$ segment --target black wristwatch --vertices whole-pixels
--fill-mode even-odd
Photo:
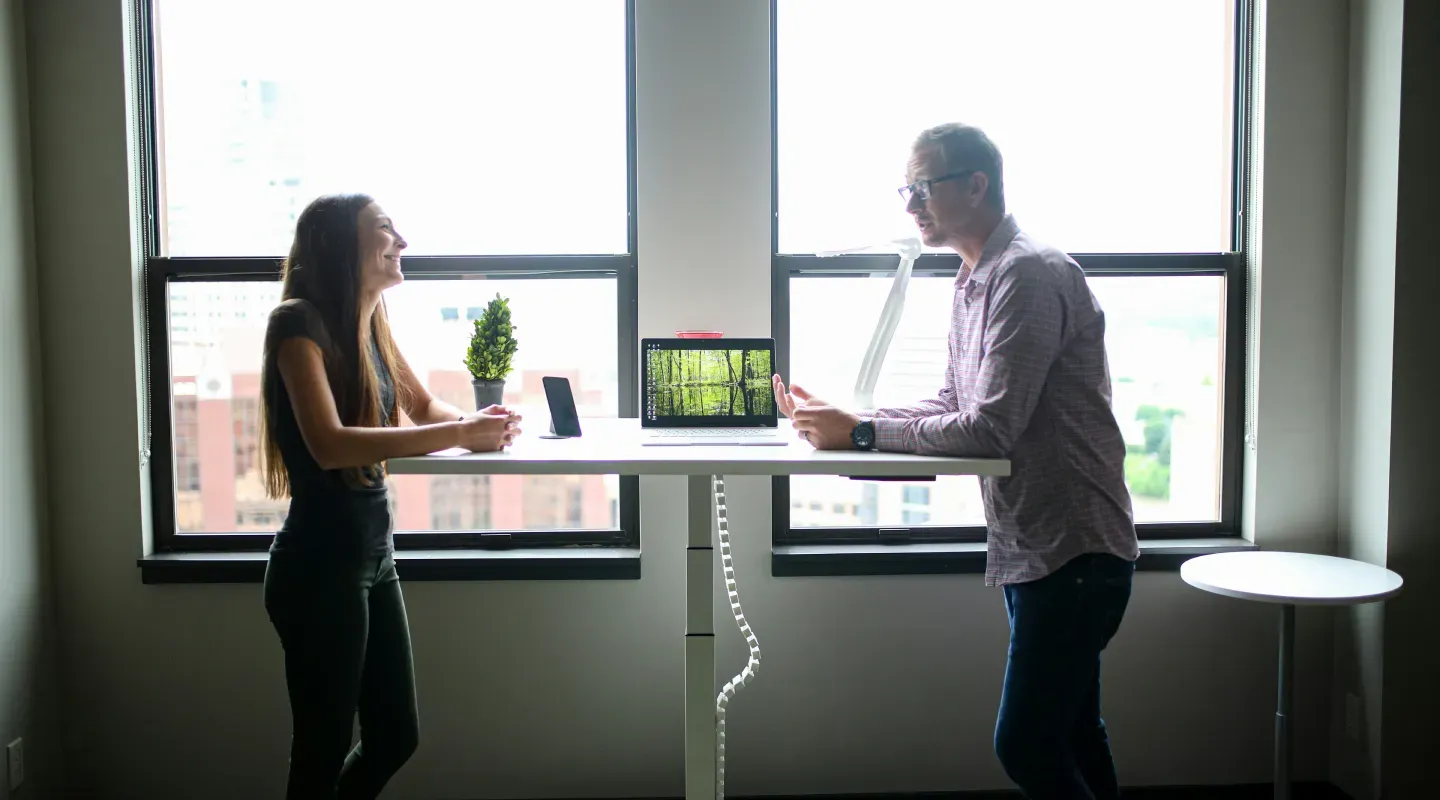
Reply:
[[[851,435],[852,444],[859,450],[865,451],[874,449],[876,436],[873,420],[863,418],[853,429]]]

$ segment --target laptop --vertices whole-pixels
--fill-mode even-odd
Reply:
[[[774,339],[768,338],[644,339],[641,344],[641,444],[649,446],[788,446],[789,439],[780,435],[771,378],[774,373]]]

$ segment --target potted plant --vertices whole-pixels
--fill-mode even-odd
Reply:
[[[472,377],[476,410],[502,403],[506,378],[512,370],[512,359],[519,345],[513,335],[515,328],[512,324],[508,298],[503,298],[497,293],[480,318],[474,321],[474,328],[466,357],[466,365]]]

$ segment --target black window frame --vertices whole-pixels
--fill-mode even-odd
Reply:
[[[1240,539],[1244,469],[1243,447],[1247,437],[1247,353],[1251,334],[1247,312],[1251,287],[1249,209],[1252,136],[1249,122],[1253,100],[1254,9],[1251,0],[1234,0],[1235,33],[1232,139],[1232,207],[1231,250],[1211,253],[1071,253],[1088,276],[1140,277],[1179,276],[1221,276],[1226,280],[1223,316],[1224,352],[1220,512],[1218,521],[1137,523],[1138,538],[1150,541],[1227,538]],[[772,329],[776,342],[776,363],[779,374],[790,376],[790,282],[795,279],[895,275],[898,256],[891,254],[859,254],[827,257],[779,252],[778,60],[778,0],[770,0],[772,235]],[[986,526],[923,526],[792,527],[790,481],[786,476],[772,477],[772,546],[779,549],[800,546],[971,544],[985,542]],[[914,262],[912,276],[954,278],[960,263],[958,255],[925,253]]]
[[[156,554],[213,553],[257,553],[267,549],[274,534],[218,531],[179,533],[176,518],[173,379],[170,374],[170,284],[184,282],[221,283],[279,279],[283,257],[168,257],[160,255],[157,119],[154,112],[156,91],[154,5],[157,0],[147,0],[136,5],[136,64],[141,78],[135,99],[139,136],[141,234],[144,260],[141,301],[144,315],[144,458],[150,481],[153,545]],[[626,42],[625,46],[627,197],[627,253],[602,255],[406,256],[406,280],[479,279],[500,281],[523,279],[608,279],[617,281],[618,416],[638,418],[638,283],[637,276],[635,66],[635,0],[624,0]],[[638,475],[620,475],[617,528],[579,530],[520,530],[394,531],[396,551],[586,547],[640,549],[640,508]]]

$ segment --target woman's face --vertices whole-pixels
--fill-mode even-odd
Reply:
[[[360,279],[362,295],[375,295],[403,282],[400,254],[408,245],[395,229],[392,221],[376,203],[371,203],[361,210],[357,222],[359,242],[358,250],[360,258]]]

